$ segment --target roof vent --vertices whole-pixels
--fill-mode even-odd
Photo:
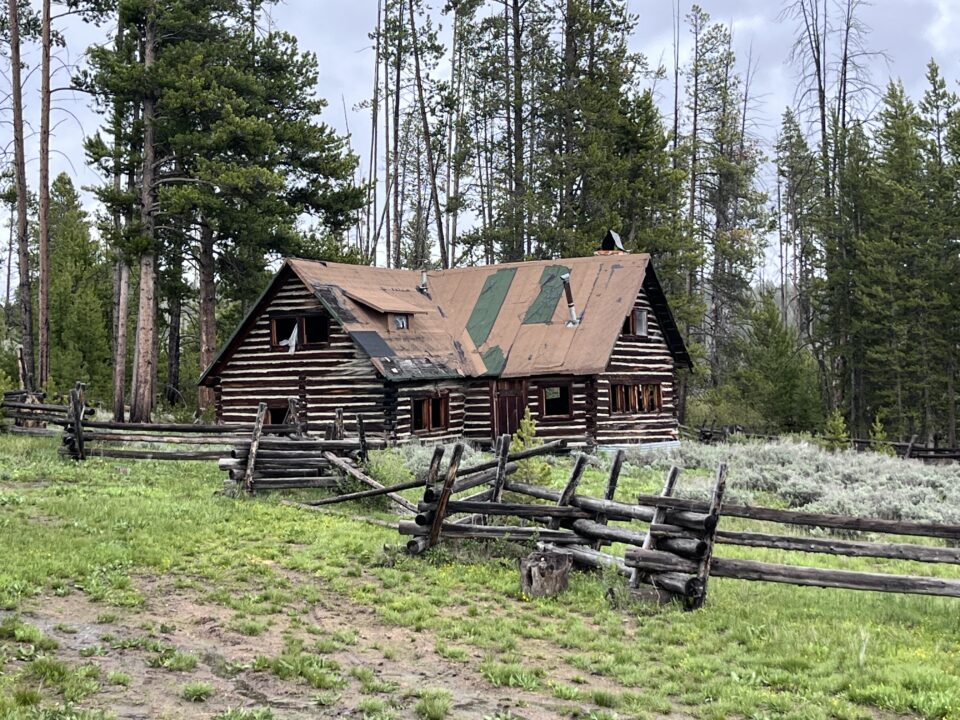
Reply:
[[[428,277],[426,269],[422,269],[420,275],[420,283],[416,290],[422,293],[426,293],[428,289]]]
[[[559,277],[562,280],[566,297],[569,314],[569,319],[566,324],[567,327],[575,327],[579,325],[580,321],[575,308],[570,281],[570,273],[565,273]]]
[[[599,249],[595,251],[594,255],[604,255],[627,254],[619,234],[612,230],[608,230],[603,240]]]

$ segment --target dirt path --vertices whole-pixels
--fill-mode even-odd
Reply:
[[[232,708],[269,708],[277,719],[319,717],[414,718],[418,692],[428,689],[448,690],[453,697],[449,717],[471,720],[498,717],[537,720],[569,716],[577,704],[554,699],[546,687],[543,693],[491,686],[469,663],[448,660],[435,653],[432,634],[382,625],[371,610],[346,602],[341,596],[321,593],[319,602],[287,608],[284,613],[269,615],[271,624],[256,636],[243,635],[232,627],[236,611],[204,599],[198,590],[185,588],[173,578],[138,577],[135,584],[146,599],[145,606],[130,610],[116,610],[93,602],[81,592],[35,599],[23,610],[22,617],[58,641],[57,657],[74,665],[92,661],[101,667],[101,690],[79,704],[84,707],[105,709],[122,718],[208,718]],[[325,645],[323,657],[336,663],[346,684],[335,691],[321,692],[299,678],[281,679],[268,670],[253,669],[257,656],[281,656],[290,637],[302,639],[307,648],[319,637],[339,637],[344,641]],[[157,657],[157,641],[198,658],[195,669],[179,671],[150,666]],[[213,693],[204,703],[193,703],[180,697],[184,684],[200,681],[212,685]],[[104,680],[111,671],[122,671],[131,677],[129,686],[110,685]],[[316,584],[314,578],[302,577],[297,581]]]

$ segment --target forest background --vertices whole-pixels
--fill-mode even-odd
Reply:
[[[696,372],[681,377],[680,412],[686,423],[734,423],[769,432],[811,432],[843,422],[853,434],[956,443],[957,362],[960,351],[960,132],[950,3],[868,5],[857,0],[787,0],[731,21],[694,5],[593,0],[368,0],[345,11],[366,30],[358,52],[315,55],[291,32],[306,24],[329,25],[322,7],[291,9],[265,0],[7,0],[0,26],[0,58],[10,90],[0,100],[6,277],[0,362],[10,384],[17,384],[17,347],[24,351],[27,384],[56,393],[82,379],[91,397],[121,416],[145,421],[160,409],[188,416],[211,405],[194,381],[259,293],[280,256],[290,255],[403,267],[442,267],[591,253],[608,228],[620,232],[629,250],[651,252],[696,362]],[[349,103],[323,69],[332,65],[365,75],[362,96]],[[943,57],[947,70],[916,54],[919,46]],[[870,27],[899,30],[879,43]]]

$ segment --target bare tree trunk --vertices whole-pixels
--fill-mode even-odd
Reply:
[[[6,267],[7,271],[5,297],[5,321],[8,332],[11,322],[11,287],[12,277],[13,249],[15,238],[16,214],[16,201],[11,206],[9,225],[9,231]]]
[[[217,331],[216,314],[214,235],[212,229],[204,223],[201,227],[199,250],[199,288],[200,364],[203,371],[210,367],[216,356],[216,335]],[[200,412],[204,411],[214,403],[214,393],[212,388],[201,387],[199,393]]]
[[[38,387],[44,388],[48,381],[50,368],[49,325],[49,209],[50,202],[49,189],[49,158],[51,83],[50,57],[51,47],[51,0],[42,0],[41,48],[41,98],[39,176],[38,260],[39,272],[38,317],[39,362],[38,373]]]
[[[368,177],[369,192],[366,217],[366,234],[364,252],[364,261],[376,263],[376,240],[378,216],[377,210],[378,204],[378,187],[377,183],[378,167],[377,159],[379,127],[378,123],[379,101],[379,75],[380,67],[382,26],[381,22],[382,0],[378,0],[375,53],[373,92],[371,114],[371,138]]]
[[[446,236],[450,244],[451,262],[453,259],[453,240],[451,236],[452,219],[451,212],[451,197],[454,156],[453,143],[456,125],[456,99],[450,107],[447,131],[446,146],[446,155],[444,189],[447,212],[445,220],[446,226]],[[453,21],[450,76],[450,81],[452,92],[455,99],[457,91],[457,71],[459,36],[459,23],[458,6],[454,4],[453,9],[454,16]]]
[[[399,180],[400,150],[400,129],[401,82],[403,59],[403,44],[402,31],[397,32],[397,45],[395,53],[394,82],[393,133],[393,176],[394,180],[393,197],[393,233],[394,237],[393,258],[393,266],[397,268],[401,267],[401,214],[400,210],[401,200],[401,189]],[[400,2],[398,8],[398,28],[403,28],[404,3]]]
[[[128,318],[129,308],[130,268],[126,261],[122,260],[117,262],[116,277],[117,288],[115,309],[114,336],[113,397],[113,417],[115,422],[124,422],[125,416],[125,389],[126,377]]]
[[[415,79],[417,89],[428,174],[430,183],[431,196],[435,217],[441,263],[441,267],[449,269],[449,261],[443,227],[443,218],[439,200],[439,195],[437,185],[437,170],[434,159],[428,115],[422,77],[420,60],[419,45],[416,28],[413,0],[409,0],[408,6],[410,15],[409,20],[414,61]]]
[[[524,146],[523,87],[523,58],[521,0],[512,0],[513,86],[513,126],[514,138],[513,151],[514,155],[513,164],[513,229],[518,256],[511,259],[522,260],[524,252],[529,255],[531,248],[526,244],[525,217],[524,207],[525,203]]]
[[[29,250],[27,226],[27,185],[25,169],[24,132],[18,5],[17,0],[8,0],[10,53],[14,133],[14,164],[17,199],[17,231],[19,278],[19,297],[21,332],[21,342],[26,373],[24,380],[25,389],[34,390],[33,376],[35,364],[33,333],[31,280],[29,269]]]
[[[181,325],[182,313],[182,298],[179,290],[175,290],[171,295],[168,301],[169,326],[168,335],[167,370],[167,381],[165,391],[167,403],[172,407],[183,399],[180,390]]]
[[[947,416],[948,446],[952,448],[957,448],[957,424],[956,401],[956,385],[955,387],[957,367],[955,349],[951,354],[948,367],[947,382]]]
[[[141,255],[135,361],[133,371],[130,418],[131,422],[150,422],[154,405],[153,380],[156,367],[156,256],[154,247],[154,206],[155,134],[154,118],[155,104],[151,89],[143,98],[143,162],[141,184],[141,231],[148,249]],[[155,10],[152,1],[146,9],[143,64],[145,71],[149,74],[155,62]]]

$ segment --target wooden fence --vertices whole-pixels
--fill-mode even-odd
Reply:
[[[725,465],[719,466],[708,502],[674,497],[680,470],[672,468],[659,495],[640,495],[630,504],[614,499],[625,452],[614,455],[602,498],[576,493],[588,460],[582,455],[576,458],[565,486],[559,490],[514,480],[520,460],[560,449],[555,443],[510,455],[508,438],[499,439],[495,459],[467,468],[461,467],[462,445],[455,446],[445,473],[441,471],[444,448],[436,448],[425,479],[385,488],[336,495],[310,503],[310,507],[422,487],[423,497],[412,509],[407,501],[399,504],[416,514],[396,525],[401,534],[410,537],[407,550],[417,555],[445,539],[497,540],[535,542],[540,551],[570,555],[578,565],[595,568],[611,567],[629,578],[634,589],[648,588],[662,598],[678,598],[688,610],[704,606],[711,577],[838,588],[960,597],[960,580],[916,575],[899,575],[791,565],[730,558],[715,554],[715,548],[727,545],[823,554],[838,557],[867,557],[960,565],[960,548],[941,546],[727,530],[720,527],[725,516],[793,526],[912,536],[960,542],[960,525],[833,515],[748,506],[723,504],[728,473]],[[628,545],[624,557],[602,549],[613,542]]]

